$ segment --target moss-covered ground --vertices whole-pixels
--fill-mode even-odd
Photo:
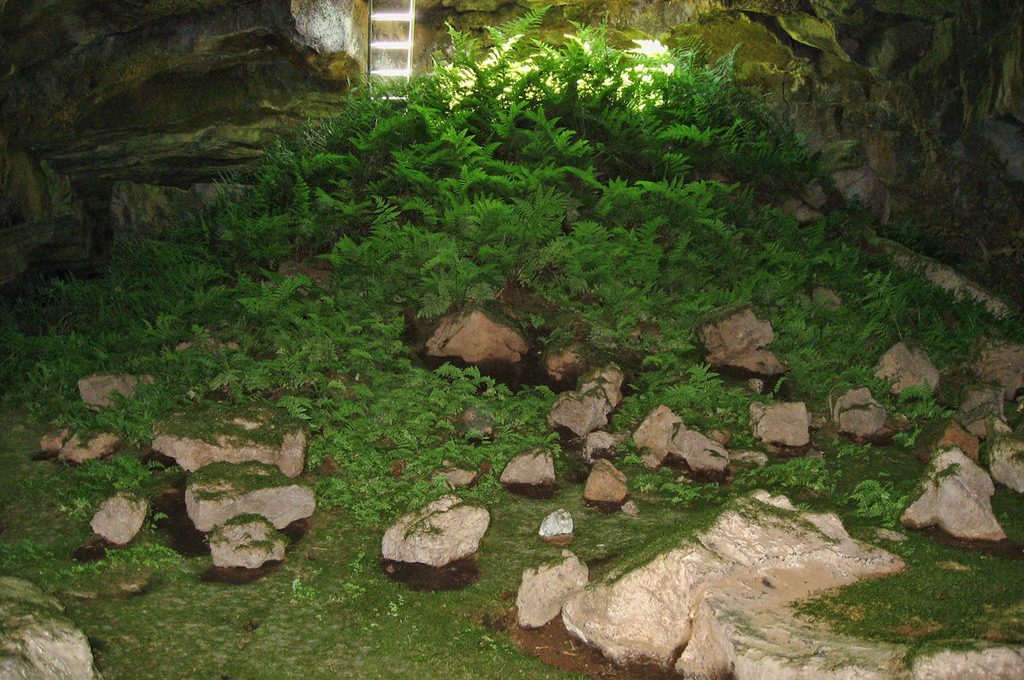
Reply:
[[[457,34],[454,62],[411,86],[404,101],[361,89],[346,99],[336,116],[269,151],[266,161],[243,178],[245,193],[174,229],[167,239],[120,245],[107,272],[93,279],[48,281],[0,304],[0,514],[0,572],[29,578],[60,595],[93,644],[106,677],[562,677],[518,649],[503,629],[522,571],[559,554],[534,536],[542,517],[561,506],[573,512],[578,528],[572,548],[599,576],[623,573],[707,526],[732,496],[758,488],[785,494],[803,507],[838,512],[855,536],[875,542],[878,528],[894,529],[927,467],[929,431],[955,412],[979,345],[987,339],[1024,341],[1020,318],[998,319],[900,269],[863,239],[869,220],[857,205],[844,205],[819,162],[731,79],[729,61],[708,63],[699,51],[628,53],[608,46],[601,32],[585,30],[558,48],[524,40],[536,17],[493,33],[494,51]],[[101,499],[117,490],[173,499],[185,473],[151,460],[147,447],[162,424],[185,436],[214,437],[225,421],[258,410],[310,433],[305,479],[316,488],[318,509],[284,564],[245,586],[209,580],[209,558],[175,552],[168,506],[159,504],[140,540],[90,563],[72,557],[90,539],[89,520]],[[733,451],[760,447],[748,427],[751,401],[801,400],[818,417],[828,414],[829,395],[863,384],[905,425],[886,446],[856,445],[821,427],[813,436],[819,456],[773,460],[761,469],[737,469],[728,483],[693,483],[672,470],[646,471],[628,442],[616,464],[628,474],[639,518],[584,509],[577,445],[560,439],[545,422],[556,392],[536,377],[543,352],[578,345],[592,362],[617,361],[628,373],[626,396],[608,429],[631,433],[652,408],[664,403],[694,429],[727,431]],[[1002,488],[993,500],[998,517],[1016,544],[993,549],[953,546],[916,533],[886,547],[906,558],[908,572],[823,595],[802,608],[853,635],[908,643],[909,653],[982,641],[1023,642],[1020,541],[1024,541],[1024,501]],[[387,577],[378,563],[380,535],[393,519],[447,492],[434,473],[448,461],[482,473],[478,485],[459,494],[490,509],[493,523],[482,543],[479,582],[459,592],[419,593]],[[525,373],[499,376],[423,360],[423,341],[443,315],[481,306],[513,326],[530,344]],[[773,391],[762,395],[709,369],[695,330],[708,319],[749,305],[774,327],[771,349],[790,369]],[[40,436],[51,426],[117,433],[129,443],[122,455],[74,468],[33,458]],[[878,357],[898,340],[923,347],[943,375],[937,393],[914,388],[895,398],[873,369]],[[554,452],[561,491],[548,501],[506,494],[497,477],[512,456],[537,446]],[[77,396],[76,380],[95,372],[149,373],[156,379],[108,409],[90,412]],[[778,207],[817,182],[827,201],[820,218],[801,223]],[[493,439],[461,431],[458,417],[471,406],[494,418]],[[843,302],[833,310],[811,299],[816,286],[830,287]],[[1008,407],[1009,426],[1020,429],[1022,414]],[[284,275],[311,266],[318,275]]]

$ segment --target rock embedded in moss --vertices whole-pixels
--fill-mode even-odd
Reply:
[[[92,680],[100,677],[95,667],[93,655],[87,638],[64,613],[64,609],[57,600],[45,594],[33,584],[26,580],[0,575],[0,677],[16,680],[42,679],[53,680]]]
[[[867,387],[849,389],[835,401],[832,407],[832,419],[839,432],[861,440],[867,440],[879,436],[885,428],[888,418],[888,410],[875,399]]]
[[[739,373],[745,377],[775,378],[786,372],[785,366],[766,348],[774,339],[774,334],[771,324],[757,317],[750,307],[702,325],[698,330],[698,336],[709,353],[705,360],[714,367]]]
[[[671,442],[669,452],[670,457],[686,463],[690,470],[696,473],[723,473],[729,465],[729,454],[725,447],[709,437],[697,431],[682,428],[677,431]]]
[[[101,408],[112,408],[115,404],[115,395],[119,395],[125,398],[131,398],[135,393],[140,383],[150,384],[154,383],[154,377],[147,375],[109,374],[96,374],[80,379],[77,384],[79,393],[83,401],[93,410],[97,410]]]
[[[399,518],[384,534],[381,545],[381,554],[384,559],[395,562],[424,564],[433,567],[441,567],[475,555],[490,523],[490,516],[487,510],[481,507],[465,504],[456,496],[448,495]]]
[[[940,375],[928,355],[923,349],[909,346],[903,342],[898,342],[883,354],[875,368],[876,377],[888,381],[891,386],[891,391],[894,395],[898,395],[907,388],[917,386],[922,386],[934,393],[940,383]]]
[[[768,404],[753,401],[750,405],[750,418],[753,434],[767,445],[789,448],[801,448],[810,444],[810,416],[805,404],[801,402],[792,402]]]
[[[216,462],[239,463],[252,461],[275,465],[287,476],[295,477],[302,473],[305,463],[307,436],[304,430],[287,423],[278,423],[269,415],[259,414],[252,417],[241,417],[215,422],[207,426],[212,432],[189,436],[190,428],[188,417],[182,417],[157,427],[160,431],[151,444],[153,450],[175,460],[184,470],[193,471]]]
[[[633,433],[633,440],[637,447],[641,449],[645,467],[649,469],[655,469],[661,466],[668,454],[672,440],[676,432],[682,425],[682,419],[671,411],[667,406],[660,405],[649,413]]]
[[[901,521],[904,526],[915,529],[936,526],[953,537],[970,540],[995,541],[1006,539],[1006,535],[992,511],[991,498],[994,492],[994,486],[989,475],[960,451],[955,448],[943,451],[934,459],[924,480],[922,494],[902,514]]]
[[[286,541],[284,536],[278,532],[270,521],[260,515],[243,515],[232,519],[214,528],[209,538],[212,559],[214,566],[224,568],[235,568],[256,569],[269,562],[281,562],[285,556]]]
[[[497,322],[481,310],[473,310],[465,313],[447,316],[442,320],[426,344],[427,356],[448,359],[456,359],[470,365],[476,366],[486,371],[500,371],[510,369],[518,365],[529,350],[528,345],[519,333],[507,325]]]
[[[112,433],[101,433],[84,440],[77,434],[71,437],[61,448],[58,457],[61,461],[80,464],[90,460],[96,460],[111,456],[124,446],[123,439]]]
[[[115,545],[125,545],[131,542],[142,528],[149,509],[149,502],[144,498],[140,498],[123,493],[119,493],[103,501],[91,520],[90,525],[94,532],[105,540]]]
[[[293,522],[311,516],[315,508],[314,491],[309,485],[286,477],[274,466],[253,462],[236,464],[220,462],[207,465],[189,477],[185,493],[186,510],[197,530],[207,532],[235,517],[242,515],[259,515],[265,517],[278,529],[284,528]]]

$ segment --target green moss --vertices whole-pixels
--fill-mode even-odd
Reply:
[[[687,44],[695,42],[705,49],[712,60],[719,60],[737,48],[736,59],[741,69],[748,63],[778,71],[783,71],[790,67],[793,61],[793,55],[790,49],[784,45],[763,25],[751,20],[743,14],[702,14],[696,20],[684,23],[672,29],[671,38],[677,44]]]
[[[160,423],[156,428],[158,433],[199,440],[214,445],[219,445],[218,439],[225,437],[228,442],[236,445],[255,444],[277,447],[281,445],[286,435],[304,429],[304,423],[281,409],[264,406],[234,407],[211,404],[205,407],[175,414]],[[246,426],[250,424],[258,424],[256,428]]]
[[[844,49],[838,43],[835,27],[830,23],[813,16],[801,13],[778,17],[778,22],[781,28],[795,40],[809,46],[837,56],[845,60],[850,60]]]
[[[292,486],[308,486],[308,482],[287,477],[275,466],[256,462],[236,463],[217,462],[203,466],[189,477],[189,487],[198,499],[213,500],[227,496],[235,496],[259,489]]]

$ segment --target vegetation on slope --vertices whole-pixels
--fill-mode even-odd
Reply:
[[[353,92],[335,116],[272,150],[251,176],[237,178],[249,188],[163,241],[126,244],[102,278],[52,282],[2,307],[0,377],[6,404],[76,431],[114,430],[138,448],[150,442],[155,424],[173,416],[265,407],[304,422],[312,434],[308,469],[335,530],[364,537],[392,518],[445,492],[431,474],[446,460],[493,471],[465,495],[493,507],[509,505],[496,476],[512,456],[531,446],[560,447],[544,420],[555,394],[544,384],[511,385],[470,368],[426,366],[417,353],[417,333],[447,311],[481,306],[519,323],[537,353],[576,341],[597,358],[617,360],[630,371],[632,392],[612,422],[614,431],[630,431],[657,403],[669,406],[693,427],[730,430],[737,449],[755,445],[748,431],[749,391],[707,369],[694,335],[701,322],[724,309],[750,304],[775,328],[774,352],[793,369],[769,399],[790,393],[821,412],[832,389],[864,384],[911,425],[891,448],[853,446],[822,434],[823,460],[797,459],[739,475],[729,487],[677,482],[670,471],[643,472],[635,455],[624,460],[636,496],[665,518],[630,536],[618,529],[582,552],[593,559],[614,548],[617,559],[677,540],[730,495],[756,486],[788,494],[800,503],[839,511],[850,524],[862,527],[892,525],[925,466],[912,455],[918,433],[957,399],[958,371],[981,336],[1024,338],[1019,321],[1001,320],[893,268],[887,258],[859,247],[864,218],[856,209],[840,209],[803,226],[775,206],[823,175],[796,138],[730,81],[730,62],[706,63],[700,51],[617,50],[597,31],[583,28],[561,48],[524,38],[538,20],[536,15],[493,32],[490,51],[456,32],[454,58],[394,98],[373,87]],[[140,490],[155,481],[130,454],[59,473],[63,481],[21,491],[60,496],[60,502],[40,501],[52,513],[81,522],[105,493],[120,485]],[[938,399],[919,393],[893,399],[871,371],[879,355],[900,338],[922,345],[950,379]],[[148,373],[157,378],[111,408],[93,414],[77,399],[76,379],[97,372]],[[0,539],[0,569],[62,581],[79,578],[59,550],[39,552],[6,532]],[[993,557],[992,586],[977,595],[990,608],[1019,609],[1020,589],[1006,590],[1008,565]],[[470,405],[494,415],[499,436],[482,443],[459,432],[454,421]],[[964,612],[952,606],[925,636],[940,643],[973,638],[977,627],[955,625]],[[329,281],[281,274],[281,265],[314,259],[330,269]],[[845,303],[834,312],[809,297],[818,284],[832,288]],[[921,551],[924,566],[949,556],[915,537],[903,551]],[[170,569],[159,541],[152,536],[153,568],[189,572],[190,560]],[[999,505],[1003,523],[1018,527],[1022,504],[1017,500]],[[1020,620],[1009,616],[999,634],[1024,641]],[[569,479],[574,464],[568,454],[557,459],[561,479]],[[393,584],[373,578],[371,592],[397,592]],[[209,352],[206,340],[239,344]],[[502,576],[510,588],[520,563]]]

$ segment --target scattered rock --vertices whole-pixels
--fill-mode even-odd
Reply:
[[[64,614],[64,609],[56,599],[46,595],[29,581],[0,575],[0,677],[15,680],[90,680],[100,677],[95,668],[92,652],[87,638]]]
[[[786,368],[770,351],[763,349],[773,341],[774,334],[770,323],[757,318],[752,309],[747,308],[742,311],[702,326],[698,330],[698,336],[709,353],[706,360],[714,367],[734,371],[746,377],[776,378],[786,372]]]
[[[912,669],[914,680],[1018,680],[1024,676],[1024,648],[1016,647],[993,647],[985,649],[963,650],[946,650],[927,656],[919,656],[914,661]]]
[[[966,389],[960,408],[957,413],[957,419],[969,433],[981,439],[985,438],[990,435],[989,428],[989,420],[995,420],[1005,423],[1003,395],[1003,389],[997,386],[989,385],[975,385]]]
[[[39,447],[40,451],[47,454],[54,455],[58,454],[71,436],[70,430],[66,428],[58,430],[53,430],[44,435],[40,440]]]
[[[519,364],[528,350],[528,346],[520,334],[508,326],[495,322],[480,309],[445,317],[426,344],[427,356],[456,360],[491,371],[506,370]]]
[[[869,389],[864,387],[849,390],[837,399],[832,408],[832,418],[839,432],[860,440],[869,440],[877,437],[885,430],[888,417],[888,410],[874,399]]]
[[[735,451],[730,452],[730,462],[735,465],[742,465],[758,467],[762,467],[768,464],[769,458],[764,452],[752,450],[745,450]]]
[[[804,224],[822,217],[822,213],[816,210],[799,198],[789,198],[782,203],[781,207],[782,211],[796,219],[799,223]]]
[[[725,471],[729,463],[729,455],[726,449],[717,442],[699,432],[681,428],[672,439],[669,454],[673,457],[685,462],[692,471],[698,473],[720,473]]]
[[[83,401],[94,411],[103,408],[109,408],[114,406],[113,394],[119,394],[126,398],[131,398],[136,391],[140,382],[148,384],[152,384],[154,380],[152,376],[144,375],[139,376],[123,374],[96,374],[82,379],[78,381],[78,390]]]
[[[992,478],[996,481],[1024,495],[1024,439],[1012,436],[1001,436],[994,439],[989,448],[989,466]]]
[[[586,371],[588,363],[585,357],[581,355],[576,347],[571,346],[547,353],[544,359],[544,367],[546,374],[551,381],[557,384],[564,385],[570,384],[575,385],[582,374]]]
[[[383,558],[394,562],[417,563],[435,567],[440,567],[471,556],[478,551],[480,541],[489,526],[490,516],[486,509],[465,504],[457,496],[447,495],[416,511],[403,515],[384,533],[381,550]]]
[[[516,599],[517,619],[520,626],[526,628],[535,628],[543,626],[559,615],[566,600],[583,590],[588,582],[588,570],[571,551],[563,551],[563,559],[559,562],[524,571]]]
[[[580,384],[577,390],[580,394],[586,394],[596,391],[603,393],[612,411],[622,403],[622,388],[625,378],[623,371],[616,365],[611,364],[591,371],[581,378]]]
[[[541,524],[538,534],[542,540],[549,544],[558,546],[567,545],[573,539],[574,523],[571,514],[566,510],[560,509],[551,513],[545,517]]]
[[[237,464],[217,462],[205,466],[189,477],[185,493],[186,510],[197,530],[207,532],[233,518],[244,515],[258,515],[266,518],[278,529],[284,528],[293,522],[311,516],[315,507],[314,490],[308,485],[288,478],[273,466],[255,462]]]
[[[631,500],[627,500],[622,506],[621,511],[627,516],[633,518],[638,517],[640,513],[639,507],[635,501]]]
[[[158,433],[151,446],[154,451],[173,459],[184,469],[191,472],[214,462],[239,463],[252,461],[275,465],[287,476],[296,477],[304,470],[307,442],[307,435],[302,429],[274,434],[275,427],[268,421],[238,418],[222,425],[226,433],[214,435],[209,439],[166,433]],[[268,443],[276,439],[279,443]],[[259,436],[251,434],[256,431]]]
[[[939,453],[933,462],[923,482],[923,494],[905,510],[901,518],[902,525],[915,529],[936,526],[954,537],[972,540],[1001,540],[1005,538],[1005,533],[993,514],[990,499],[994,492],[994,486],[989,475],[960,451],[956,449],[948,449]]]
[[[806,406],[803,402],[791,402],[768,404],[753,401],[750,405],[750,418],[753,432],[764,444],[789,448],[800,448],[809,445],[810,441],[809,429],[810,419]]]
[[[838,311],[843,305],[842,299],[831,289],[823,287],[815,287],[812,291],[811,296],[812,300],[815,304],[832,312]]]
[[[214,567],[256,569],[261,567],[268,562],[279,562],[284,560],[286,543],[283,535],[274,529],[274,525],[264,517],[256,515],[242,515],[231,519],[215,528],[210,534],[209,541],[212,560]]]
[[[1024,344],[997,342],[988,341],[984,344],[974,365],[974,371],[982,381],[997,383],[1003,388],[1003,395],[1005,399],[1010,400],[1014,399],[1024,385]]]
[[[616,581],[585,590],[568,599],[562,607],[563,623],[570,634],[601,651],[605,656],[620,664],[649,660],[666,666],[673,660],[678,649],[689,638],[692,579],[687,571],[688,553],[677,549],[657,558],[647,565],[626,574]]]
[[[534,449],[517,455],[509,462],[502,473],[500,480],[508,490],[526,495],[532,495],[541,489],[547,488],[552,490],[555,485],[555,473],[553,457],[550,452],[542,449]]]
[[[889,349],[880,359],[875,369],[875,376],[890,382],[892,393],[897,395],[909,387],[916,386],[926,386],[933,394],[939,385],[940,375],[925,351],[919,348],[910,348],[904,342],[899,342]]]
[[[149,509],[149,503],[145,498],[131,497],[124,493],[119,493],[102,502],[98,510],[92,518],[90,525],[94,532],[108,542],[117,545],[125,545],[131,542],[141,529]]]
[[[875,531],[875,534],[878,539],[897,543],[901,543],[907,540],[906,535],[900,532],[884,528],[880,528]]]
[[[99,433],[83,444],[78,434],[71,437],[60,450],[58,457],[61,461],[80,464],[88,460],[94,460],[104,458],[114,454],[122,448],[125,443],[118,436],[111,433]]]
[[[976,436],[968,432],[954,420],[950,419],[941,433],[936,442],[934,449],[939,450],[947,448],[957,448],[977,462],[980,454],[980,439]]]
[[[549,412],[547,419],[550,427],[557,430],[566,430],[580,437],[594,430],[605,426],[608,422],[607,416],[610,410],[607,400],[603,394],[591,394],[582,396],[575,392],[564,392],[559,396]]]
[[[477,481],[480,474],[476,471],[459,468],[449,461],[445,461],[443,468],[434,474],[434,477],[443,478],[447,487],[451,490],[463,487],[472,487]]]
[[[495,437],[497,430],[497,422],[493,416],[474,407],[466,409],[458,418],[458,431],[460,435],[477,441],[491,440]]]
[[[617,446],[625,439],[625,435],[614,434],[604,431],[595,431],[587,434],[584,440],[583,452],[584,460],[590,465],[596,458],[613,458],[617,453]]]
[[[882,224],[888,223],[890,213],[890,199],[889,192],[876,173],[867,163],[859,167],[839,170],[833,173],[833,179],[836,187],[847,201],[857,201],[867,210]]]
[[[617,509],[624,503],[628,496],[627,476],[615,467],[611,462],[605,459],[600,459],[595,462],[587,479],[584,490],[584,498],[588,504]]]
[[[682,426],[682,420],[667,407],[660,405],[649,413],[633,434],[633,441],[643,452],[644,465],[649,469],[654,469],[660,466],[668,455],[672,439],[675,435],[678,428]]]

